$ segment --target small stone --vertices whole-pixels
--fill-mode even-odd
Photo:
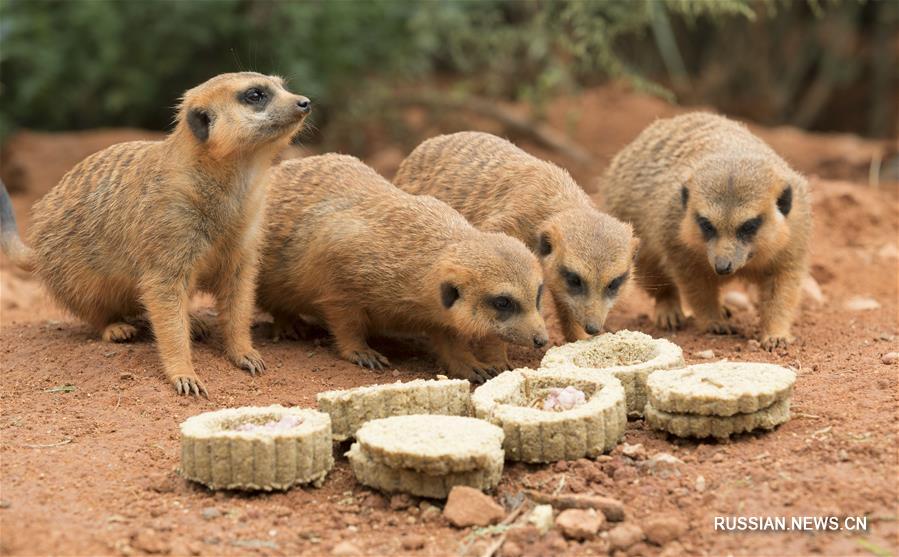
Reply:
[[[553,525],[553,509],[551,505],[545,504],[541,505],[537,505],[530,513],[527,520],[537,528],[541,535],[550,530]]]
[[[422,522],[427,523],[433,522],[439,519],[441,515],[441,509],[433,504],[426,502],[422,502],[420,506],[420,518]]]
[[[713,359],[716,357],[715,352],[711,349],[695,352],[694,354],[697,358],[704,359]]]
[[[369,493],[362,501],[361,505],[365,508],[369,508],[374,509],[383,510],[388,508],[388,500],[383,496],[377,493]]]
[[[659,553],[659,557],[680,557],[685,554],[684,548],[678,541],[674,541],[664,546],[663,550]]]
[[[643,530],[648,540],[652,543],[659,546],[663,546],[679,538],[687,529],[687,523],[680,517],[670,514],[657,514],[648,518],[643,521]]]
[[[511,526],[506,532],[506,537],[507,543],[512,542],[522,547],[529,547],[536,543],[540,538],[541,534],[537,528],[529,523],[521,526]]]
[[[622,455],[638,460],[642,460],[646,458],[647,453],[644,447],[641,443],[633,444],[624,443],[622,446]]]
[[[335,545],[331,550],[331,554],[338,557],[349,557],[362,555],[361,550],[355,545],[348,541],[344,541]]]
[[[407,550],[415,550],[420,549],[425,547],[426,543],[426,538],[421,535],[411,534],[404,537],[401,543],[402,547]]]
[[[619,525],[609,531],[608,536],[609,541],[612,548],[624,550],[641,541],[644,536],[643,531],[638,524],[627,522]]]
[[[204,507],[201,512],[202,518],[206,520],[212,520],[221,516],[221,511],[214,507]]]
[[[812,276],[808,275],[801,281],[801,288],[804,295],[818,305],[824,303],[825,297],[817,281]]]
[[[856,296],[845,302],[845,308],[852,311],[865,311],[879,309],[881,306],[879,302],[873,298],[860,296]]]
[[[761,344],[758,340],[754,339],[748,339],[747,343],[752,349],[756,350],[760,349],[761,345]]]
[[[170,552],[170,547],[163,537],[151,529],[145,529],[138,532],[132,536],[130,545],[134,548],[146,553],[155,554],[164,554]]]
[[[701,493],[705,491],[707,485],[704,476],[700,475],[695,479],[695,487],[696,491]]]
[[[899,361],[899,352],[891,352],[884,354],[881,358],[882,363],[887,365],[891,365]]]
[[[712,455],[711,460],[714,462],[722,462],[724,459],[723,453],[717,452]]]
[[[645,463],[652,475],[660,475],[664,477],[668,475],[680,475],[679,465],[684,464],[682,460],[668,453],[662,452],[654,455]]]
[[[748,310],[752,308],[752,304],[748,296],[744,292],[738,291],[730,291],[725,294],[723,301],[724,305],[742,310]]]
[[[838,452],[838,458],[841,462],[845,462],[850,460],[850,458],[848,452],[844,449],[840,449]]]
[[[391,497],[389,503],[389,508],[392,510],[402,510],[406,509],[415,504],[414,500],[407,494],[399,494]]]
[[[892,243],[888,243],[881,247],[878,251],[878,257],[885,259],[899,259],[899,249],[896,244]]]
[[[0,500],[0,509],[7,509],[11,507],[11,502],[4,500]]]
[[[598,513],[593,509],[569,509],[561,512],[556,518],[555,524],[561,531],[564,536],[571,539],[582,540],[592,539],[597,533],[606,520],[602,513]]]
[[[452,488],[443,512],[444,517],[454,526],[462,528],[470,526],[487,526],[499,522],[505,515],[504,509],[490,497],[478,490],[470,487],[457,485]]]

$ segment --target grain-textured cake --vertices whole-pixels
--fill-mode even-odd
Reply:
[[[289,408],[275,405],[267,407],[245,407],[208,412],[189,418],[181,424],[181,464],[179,471],[183,477],[203,484],[212,489],[258,490],[284,490],[299,484],[320,485],[333,465],[330,416],[311,409]]]
[[[726,417],[709,415],[674,413],[657,410],[650,404],[646,406],[644,416],[647,424],[654,429],[665,431],[680,437],[691,437],[702,438],[707,437],[726,438],[733,434],[748,432],[761,429],[770,430],[790,419],[790,398],[784,398],[763,409],[754,412],[734,414]]]
[[[607,333],[588,339],[552,348],[547,351],[541,363],[541,368],[572,367],[584,369],[599,369],[611,373],[621,381],[625,392],[628,415],[641,416],[647,400],[646,380],[649,375],[658,370],[679,368],[685,365],[681,348],[665,339],[656,339],[643,333],[625,330],[614,333]]]
[[[721,416],[750,413],[767,408],[776,402],[790,397],[796,376],[792,370],[777,365],[764,363],[723,361],[719,362],[693,365],[680,369],[655,373],[648,379],[649,401],[656,410],[675,413]]]
[[[502,445],[504,435],[501,429],[485,421],[467,417],[439,415],[403,415],[369,421],[356,431],[356,440],[347,455],[356,478],[360,483],[388,492],[405,492],[424,497],[445,498],[454,485],[466,485],[484,490],[493,488],[499,481],[503,468],[504,456]]]
[[[571,460],[587,456],[593,457],[612,449],[623,436],[626,423],[626,407],[624,390],[619,380],[609,373],[569,366],[535,370],[524,368],[503,373],[479,387],[472,396],[472,404],[477,417],[495,424],[503,429],[505,436],[503,446],[507,459],[528,462],[548,462],[560,460]],[[584,394],[582,403],[559,409],[545,402],[557,393],[566,389]]]
[[[418,414],[468,415],[470,411],[470,384],[467,380],[455,379],[424,380],[420,379],[408,382],[367,386],[351,389],[322,392],[316,396],[320,410],[329,414],[332,420],[332,433],[334,440],[341,441],[353,437],[357,429],[368,421],[392,416]]]

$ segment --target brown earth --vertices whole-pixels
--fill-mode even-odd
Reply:
[[[211,394],[210,400],[179,398],[166,383],[151,341],[114,345],[101,343],[94,332],[53,305],[35,281],[1,261],[0,273],[0,553],[14,555],[172,554],[235,555],[329,554],[342,542],[335,554],[414,555],[482,554],[497,537],[492,531],[453,528],[423,501],[398,498],[392,501],[357,484],[342,456],[322,488],[298,488],[285,493],[254,495],[213,493],[185,482],[175,474],[179,452],[178,423],[196,413],[228,406],[281,404],[313,406],[320,390],[431,376],[438,369],[420,340],[376,342],[397,369],[379,375],[337,360],[325,337],[308,342],[270,343],[264,315],[255,331],[257,345],[266,357],[271,371],[255,379],[226,363],[215,341],[196,345],[194,361]],[[797,370],[792,421],[769,433],[740,435],[728,442],[682,441],[646,429],[641,421],[629,422],[625,443],[643,445],[646,454],[619,446],[608,457],[544,466],[509,464],[495,498],[510,507],[523,489],[604,495],[622,500],[629,522],[651,530],[665,516],[679,539],[660,547],[644,541],[629,548],[627,555],[705,555],[874,554],[897,551],[897,422],[897,366],[881,363],[882,354],[897,350],[897,222],[899,215],[896,183],[869,186],[870,162],[893,148],[847,136],[808,135],[793,129],[756,130],[811,178],[815,215],[812,273],[824,292],[824,302],[805,301],[796,325],[799,341],[783,353],[762,353],[748,340],[757,329],[754,309],[738,311],[734,317],[747,334],[734,337],[710,337],[691,327],[671,335],[650,325],[651,304],[643,293],[631,287],[609,319],[608,329],[630,328],[671,339],[684,347],[688,362],[698,361],[697,352],[713,349],[717,357],[775,362]],[[611,156],[654,118],[684,110],[610,86],[558,101],[550,121],[595,155],[595,164],[569,167],[588,190]],[[14,202],[23,227],[27,227],[28,208],[77,160],[108,143],[133,138],[143,132],[109,130],[76,134],[30,134],[5,150],[1,175],[15,188]],[[734,533],[714,531],[714,516],[867,516],[867,531]],[[608,554],[608,521],[597,538],[582,542],[566,540],[555,530],[541,538],[529,530],[511,531],[499,554]],[[385,145],[369,160],[389,176],[403,154],[400,147]],[[851,312],[844,304],[857,295],[876,299],[879,309]],[[517,365],[537,365],[540,352],[518,349],[512,353]],[[667,452],[684,462],[667,466],[650,464],[649,457]],[[443,130],[474,126],[491,129],[491,122],[456,121]],[[567,163],[555,154],[534,147],[533,152]],[[425,122],[422,133],[438,132]],[[72,384],[71,393],[53,389]]]

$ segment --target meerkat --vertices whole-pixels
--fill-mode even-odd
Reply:
[[[191,361],[189,296],[201,289],[215,294],[226,354],[232,362],[254,374],[265,369],[264,361],[252,345],[250,331],[256,270],[265,194],[263,179],[274,156],[299,132],[312,105],[307,98],[287,92],[281,78],[249,72],[218,75],[185,93],[178,109],[175,128],[164,140],[120,143],[92,155],[74,167],[34,208],[28,249],[19,239],[7,192],[0,194],[2,248],[15,264],[35,271],[53,297],[70,311],[100,331],[104,341],[129,341],[139,332],[134,323],[148,316],[167,376],[179,394],[209,395]]]
[[[759,286],[761,343],[769,350],[788,345],[793,339],[790,328],[800,300],[801,282],[807,270],[811,216],[807,181],[743,125],[720,116],[704,113],[692,113],[655,122],[614,158],[604,177],[603,193],[610,212],[633,225],[642,241],[636,269],[638,281],[655,298],[655,321],[659,327],[678,328],[684,321],[681,294],[693,311],[700,326],[719,334],[736,333],[720,300],[720,285],[737,277]]]
[[[397,186],[411,193],[431,195],[449,204],[481,230],[505,233],[521,240],[540,258],[547,287],[552,296],[565,339],[571,341],[587,338],[600,332],[628,277],[639,242],[634,237],[630,226],[598,210],[588,196],[565,170],[551,163],[532,156],[505,139],[482,132],[462,132],[436,137],[423,142],[403,161],[394,179]]]
[[[377,370],[390,362],[367,344],[367,337],[380,333],[426,333],[442,365],[454,376],[480,383],[509,365],[501,346],[505,343],[541,347],[548,341],[545,325],[539,311],[543,277],[537,260],[520,241],[504,234],[479,232],[455,210],[430,196],[415,196],[399,190],[371,168],[352,156],[329,154],[284,162],[270,170],[266,236],[263,244],[257,294],[258,305],[273,315],[278,332],[302,330],[305,324],[323,324],[333,336],[341,358]],[[484,361],[475,352],[484,343],[496,359]]]

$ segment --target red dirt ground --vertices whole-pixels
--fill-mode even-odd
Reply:
[[[356,483],[342,456],[321,489],[299,488],[283,493],[256,495],[213,493],[185,482],[174,473],[179,457],[178,424],[190,415],[227,406],[280,404],[314,406],[317,391],[428,376],[439,370],[420,341],[376,342],[398,370],[377,375],[337,359],[327,341],[270,343],[264,315],[255,332],[257,346],[266,358],[271,371],[255,379],[226,363],[215,342],[196,345],[194,361],[211,394],[210,400],[179,398],[166,383],[151,341],[112,345],[50,303],[36,281],[0,261],[0,555],[172,554],[177,555],[258,555],[330,554],[337,543],[349,541],[342,554],[481,555],[495,536],[489,532],[454,529],[418,499],[409,508],[391,509],[388,499]],[[797,370],[792,420],[771,433],[740,435],[726,443],[677,440],[645,428],[641,420],[629,422],[625,442],[643,444],[649,456],[668,452],[684,462],[665,470],[625,456],[620,445],[608,457],[544,466],[508,464],[495,499],[508,504],[521,489],[601,494],[622,500],[629,521],[639,523],[662,512],[686,523],[689,530],[663,548],[641,541],[627,555],[704,555],[871,554],[897,552],[897,366],[881,363],[882,354],[897,350],[897,222],[899,215],[896,183],[868,186],[868,163],[884,146],[847,136],[807,135],[793,129],[757,131],[811,179],[815,216],[812,273],[824,292],[824,303],[805,300],[795,328],[800,340],[783,353],[769,354],[752,347],[757,318],[750,308],[734,315],[747,335],[713,338],[691,327],[672,335],[651,326],[649,299],[632,287],[606,323],[609,330],[628,328],[666,337],[683,346],[689,363],[699,351],[713,349],[717,357],[775,362]],[[653,119],[683,110],[612,87],[560,101],[552,122],[597,156],[594,165],[570,168],[588,191],[611,156]],[[97,133],[23,136],[5,152],[3,173],[13,192],[21,227],[27,227],[29,207],[77,160],[106,144],[135,136],[111,130]],[[726,533],[713,531],[713,516],[867,516],[867,532]],[[607,534],[587,542],[569,541],[553,530],[542,539],[505,544],[498,553],[510,557],[519,554],[609,554]],[[843,305],[854,296],[874,297],[880,309],[852,312]],[[374,163],[388,176],[397,162],[396,147],[387,146]],[[535,350],[517,350],[513,354],[515,364],[536,366],[541,354]],[[52,392],[61,385],[74,385],[74,392]],[[530,149],[565,164],[565,160],[539,149]]]

